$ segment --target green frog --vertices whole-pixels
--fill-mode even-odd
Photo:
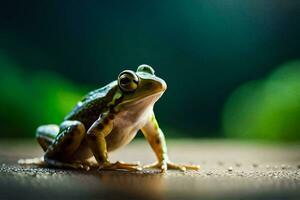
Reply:
[[[28,159],[23,159],[19,160],[19,164],[34,164],[66,168],[84,169],[88,170],[94,168],[114,170],[140,170],[144,168],[158,168],[162,173],[169,169],[175,169],[183,171],[189,169],[194,170],[198,170],[200,166],[194,165],[183,165],[170,162],[167,152],[167,148],[164,135],[157,122],[153,109],[155,102],[160,98],[167,88],[165,81],[154,74],[153,68],[147,65],[140,65],[136,72],[129,70],[125,70],[121,72],[116,80],[101,88],[95,90],[87,94],[64,119],[60,125],[43,125],[38,128],[36,134],[37,141],[45,152],[44,156],[40,158]],[[126,163],[119,161],[113,163],[108,160],[108,153],[121,147],[129,143],[135,136],[140,129],[156,155],[157,161],[153,164],[142,166],[138,163]]]

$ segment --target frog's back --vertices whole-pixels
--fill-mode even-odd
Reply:
[[[90,127],[93,123],[94,121],[98,119],[99,115],[107,110],[107,105],[112,99],[114,94],[117,89],[117,82],[115,81],[103,87],[90,92],[79,102],[77,104],[65,118],[64,120],[77,120],[81,122],[85,125],[86,129]]]

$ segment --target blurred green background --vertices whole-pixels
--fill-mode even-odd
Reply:
[[[68,112],[86,92],[103,86],[116,78],[119,72],[125,69],[135,70],[138,65],[145,63],[155,68],[156,74],[167,81],[168,89],[155,108],[160,124],[165,130],[167,137],[210,137],[219,138],[226,137],[283,141],[300,141],[300,2],[289,0],[248,0],[240,1],[204,0],[184,1],[180,0],[146,1],[30,1],[11,1],[1,2],[0,13],[0,137],[34,137],[36,127],[41,124],[59,123]]]

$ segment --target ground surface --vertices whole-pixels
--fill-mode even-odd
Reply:
[[[16,164],[16,159],[43,155],[40,149],[34,142],[22,141],[0,141],[0,199],[112,199],[202,199],[300,199],[300,145],[294,144],[285,145],[237,142],[231,141],[175,140],[168,143],[170,155],[173,161],[184,163],[196,163],[201,165],[202,169],[196,172],[192,171],[185,172],[171,171],[163,175],[155,171],[129,172],[103,171],[93,171],[87,172],[81,171],[31,167],[22,167]],[[154,161],[154,157],[148,145],[143,141],[135,141],[126,147],[110,155],[111,160],[135,161],[139,160],[143,163],[149,163]]]

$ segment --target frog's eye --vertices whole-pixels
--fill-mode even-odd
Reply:
[[[122,71],[118,78],[118,84],[121,89],[122,90],[126,92],[130,92],[134,91],[137,87],[139,80],[139,79],[135,73],[133,71],[129,70]]]
[[[143,72],[148,73],[152,75],[154,75],[155,71],[154,70],[151,66],[144,64],[143,64],[139,66],[137,70],[137,72]]]

